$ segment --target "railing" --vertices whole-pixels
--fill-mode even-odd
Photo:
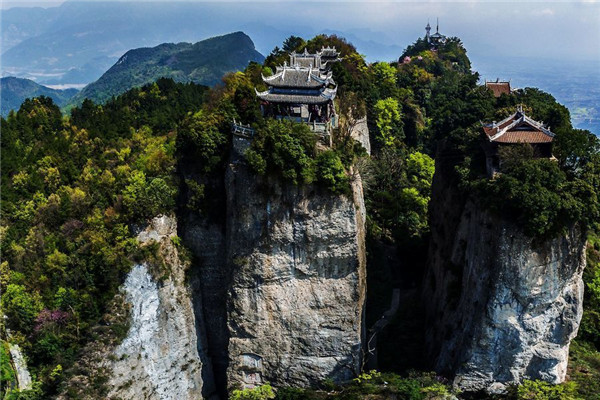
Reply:
[[[249,125],[238,124],[234,118],[232,126],[232,133],[238,136],[239,136],[247,138],[251,138],[255,135],[255,130]]]
[[[335,114],[329,121],[325,122],[321,122],[309,121],[308,118],[297,117],[289,116],[276,116],[275,118],[279,120],[287,120],[299,123],[304,123],[311,128],[312,131],[316,133],[321,135],[330,134],[332,129],[337,128],[339,118]]]
[[[286,117],[278,116],[277,119],[288,119],[300,123],[304,123],[327,144],[331,145],[331,133],[332,129],[337,128],[339,120],[335,114],[328,122],[309,122],[307,119],[298,117]],[[232,133],[237,136],[245,138],[253,138],[256,130],[249,125],[246,125],[239,123],[234,119],[232,125]]]

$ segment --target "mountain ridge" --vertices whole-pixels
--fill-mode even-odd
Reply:
[[[18,110],[24,99],[42,96],[50,97],[57,105],[62,106],[66,105],[70,98],[74,96],[79,91],[76,89],[53,89],[39,84],[31,80],[23,78],[11,77],[0,77],[0,90],[1,102],[0,113],[4,118],[12,110]]]
[[[251,61],[263,62],[264,56],[257,51],[251,38],[243,32],[240,31],[207,39],[194,43],[183,42],[177,43],[165,43],[152,47],[145,47],[129,50],[107,71],[96,81],[89,84],[72,99],[72,104],[80,104],[86,97],[96,102],[103,102],[128,90],[154,81],[163,77],[169,78],[182,83],[192,82],[208,86],[216,85],[226,73],[241,70]]]

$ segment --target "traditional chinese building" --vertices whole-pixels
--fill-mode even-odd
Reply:
[[[433,34],[430,33],[431,29],[429,22],[427,23],[426,30],[426,35],[425,37],[429,44],[431,45],[432,49],[436,49],[439,45],[445,44],[447,40],[446,36],[439,33],[439,18],[436,25],[436,32]]]
[[[324,48],[319,52],[311,54],[306,51],[300,54],[290,53],[290,65],[285,64],[276,69],[275,73],[268,77],[262,77],[263,81],[269,88],[265,91],[255,91],[261,102],[261,109],[264,116],[307,123],[318,134],[329,135],[332,128],[337,127],[337,118],[333,103],[337,90],[337,86],[333,79],[330,69],[331,63],[339,60],[339,55],[334,48]]]
[[[542,122],[538,122],[525,115],[520,105],[515,113],[501,121],[483,125],[484,141],[484,150],[486,154],[486,167],[488,176],[492,177],[501,170],[502,165],[502,161],[499,156],[499,149],[505,146],[509,146],[526,143],[532,146],[534,153],[534,157],[541,158],[552,158],[552,144],[555,134],[550,131]]]
[[[495,80],[497,81],[485,81],[485,86],[492,91],[494,97],[499,97],[503,94],[510,95],[511,91],[511,89],[510,82],[504,81],[499,81],[499,79]]]

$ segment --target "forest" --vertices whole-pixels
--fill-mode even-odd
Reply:
[[[250,63],[244,71],[226,75],[214,88],[162,79],[99,104],[86,100],[66,116],[47,96],[26,100],[19,110],[1,119],[2,182],[1,205],[2,260],[0,274],[3,338],[8,330],[12,341],[23,349],[35,382],[32,390],[7,394],[7,399],[43,399],[59,394],[87,344],[96,339],[100,328],[118,339],[127,333],[127,324],[107,324],[110,303],[132,265],[150,251],[138,247],[133,230],[152,217],[191,206],[210,214],[212,189],[181,177],[182,163],[193,164],[206,177],[222,177],[231,149],[231,121],[252,125],[256,132],[245,158],[256,174],[274,176],[293,185],[316,184],[337,194],[348,194],[356,170],[360,173],[365,190],[369,287],[418,286],[423,276],[429,240],[428,208],[435,166],[441,163],[451,170],[462,191],[491,212],[510,217],[530,236],[540,238],[560,233],[576,222],[588,232],[587,261],[583,318],[577,339],[572,343],[568,383],[555,386],[532,380],[511,389],[508,399],[593,399],[600,390],[600,141],[591,132],[572,128],[569,111],[549,94],[530,87],[496,98],[479,81],[459,38],[452,38],[434,52],[423,38],[408,46],[398,62],[368,64],[352,45],[340,37],[320,35],[308,40],[292,36],[266,58],[264,64]],[[269,75],[294,51],[316,51],[327,45],[336,46],[343,59],[332,67],[339,88],[336,107],[342,119],[331,148],[322,148],[306,125],[263,118],[253,88],[264,89],[260,74]],[[416,361],[382,360],[383,370],[366,372],[342,387],[329,381],[314,389],[264,387],[233,393],[234,399],[320,399],[385,398],[392,394],[408,399],[435,399],[454,393],[449,383]],[[534,158],[526,145],[510,156],[512,161],[498,180],[487,179],[481,141],[481,121],[499,121],[513,112],[521,104],[530,117],[547,122],[556,135],[553,152],[557,162]],[[368,117],[372,152],[370,156],[349,134],[360,114]],[[387,305],[387,298],[373,292],[367,303],[367,318],[378,315]],[[399,258],[396,271],[383,271],[376,249],[387,249]],[[2,341],[1,381],[12,382],[15,374],[7,360],[7,344]],[[394,329],[415,344],[421,328],[397,323]],[[181,202],[184,191],[191,202]],[[101,394],[105,382],[96,382]]]

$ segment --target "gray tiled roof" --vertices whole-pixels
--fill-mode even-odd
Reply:
[[[320,91],[316,90],[291,90],[287,91],[281,90],[275,90],[272,88],[263,92],[256,91],[257,96],[262,100],[275,103],[302,104],[324,104],[335,99],[337,89],[325,89]]]
[[[266,85],[277,87],[302,88],[320,88],[332,83],[329,77],[321,77],[318,69],[306,68],[283,67],[277,71],[274,75],[262,78]]]

